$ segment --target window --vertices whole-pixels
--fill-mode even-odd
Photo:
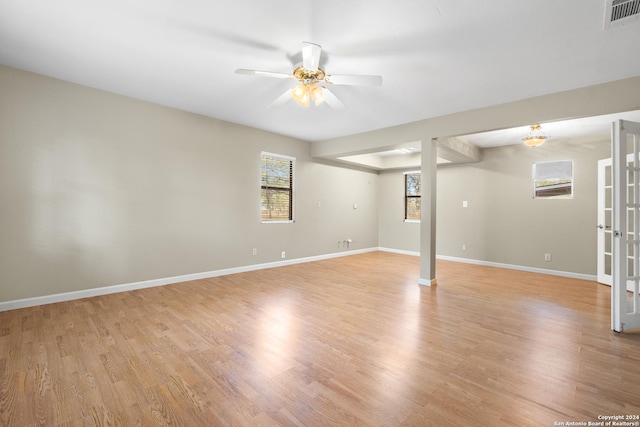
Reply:
[[[405,180],[405,221],[419,221],[421,216],[420,210],[421,200],[421,174],[418,172],[407,172],[404,174]]]
[[[261,155],[261,222],[293,222],[293,198],[294,168],[295,158],[281,155],[263,152]]]
[[[533,197],[536,199],[543,198],[573,198],[573,162],[569,160],[562,161],[552,161],[533,163],[533,175],[534,193]]]

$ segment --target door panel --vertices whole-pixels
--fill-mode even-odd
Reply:
[[[611,286],[612,282],[612,184],[611,173],[612,163],[612,159],[609,158],[598,161],[598,212],[597,219],[598,223],[597,228],[597,281],[604,284]]]
[[[618,120],[612,124],[612,217],[613,221],[612,260],[612,311],[611,328],[620,333],[627,330],[640,328],[640,123]]]

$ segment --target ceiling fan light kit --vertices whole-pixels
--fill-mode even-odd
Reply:
[[[237,69],[235,73],[249,75],[298,80],[300,84],[289,89],[268,106],[271,108],[279,107],[291,99],[303,107],[308,107],[312,100],[316,106],[325,103],[335,110],[342,110],[347,107],[325,86],[320,83],[331,84],[348,85],[380,86],[382,82],[382,76],[364,75],[329,75],[319,66],[321,51],[321,47],[315,43],[304,42],[302,50],[302,65],[295,68],[291,74],[267,71]]]
[[[291,94],[293,99],[300,105],[304,107],[309,107],[309,101],[313,100],[316,106],[321,104],[324,100],[324,88],[314,83],[305,83],[291,89]]]
[[[303,67],[297,67],[293,72],[293,77],[303,83],[291,89],[292,98],[300,105],[304,107],[309,107],[309,100],[313,100],[316,106],[324,102],[324,94],[325,88],[316,84],[320,81],[324,80],[326,76],[325,72],[319,68],[314,72],[308,70]]]

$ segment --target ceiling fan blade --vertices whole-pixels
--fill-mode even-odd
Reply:
[[[291,79],[294,77],[290,74],[276,72],[264,71],[244,69],[238,69],[234,72],[237,74],[242,74],[260,76],[277,78],[286,79]]]
[[[376,75],[329,75],[324,79],[327,83],[339,85],[348,85],[371,86],[382,86],[382,76]]]
[[[319,64],[321,52],[321,46],[313,43],[307,42],[303,42],[304,45],[302,49],[303,66],[306,70],[314,72],[317,71]]]
[[[341,101],[330,91],[326,88],[325,87],[323,91],[324,95],[323,100],[333,109],[338,111],[346,109],[346,108],[345,104]]]
[[[276,108],[281,106],[287,102],[288,100],[292,98],[292,96],[291,89],[287,89],[287,91],[285,92],[269,105],[268,108]]]

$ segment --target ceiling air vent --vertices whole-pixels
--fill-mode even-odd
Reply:
[[[605,18],[604,27],[605,30],[619,25],[623,25],[632,21],[638,20],[640,17],[640,0],[606,0]]]

